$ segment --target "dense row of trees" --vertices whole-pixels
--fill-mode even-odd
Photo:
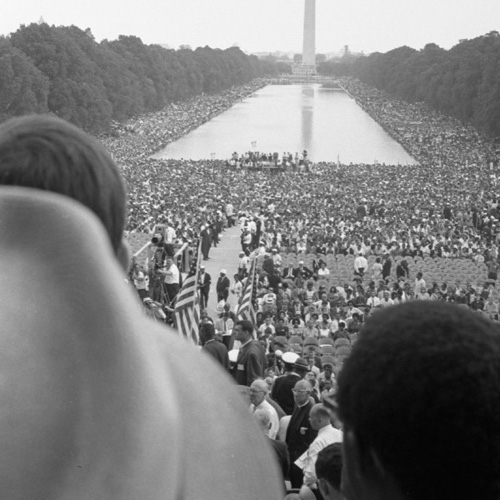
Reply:
[[[422,101],[439,110],[472,124],[490,135],[500,136],[500,36],[498,32],[492,32],[474,39],[462,41],[448,51],[441,48],[434,44],[428,44],[420,51],[404,46],[383,54],[375,53],[368,56],[326,63],[321,68],[323,72],[351,75],[394,96],[411,102]]]
[[[8,37],[0,37],[0,121],[13,116],[35,112],[51,112],[89,131],[96,132],[107,129],[112,120],[122,120],[141,113],[161,109],[169,102],[184,99],[197,94],[218,92],[234,85],[243,84],[259,76],[276,74],[278,70],[274,64],[245,54],[237,47],[222,50],[206,47],[193,50],[185,47],[177,51],[164,48],[158,45],[145,45],[138,37],[121,35],[117,40],[97,43],[89,29],[83,31],[76,27],[52,26],[42,23],[22,27]]]

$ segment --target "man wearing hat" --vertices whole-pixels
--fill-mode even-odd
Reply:
[[[222,300],[227,301],[229,293],[230,285],[230,281],[227,275],[227,271],[224,269],[222,269],[216,285],[217,301],[219,302]]]
[[[295,403],[292,390],[295,385],[305,374],[308,369],[307,361],[303,360],[305,367],[299,363],[297,366],[296,363],[299,359],[299,355],[292,352],[285,352],[282,357],[282,359],[284,366],[284,374],[281,376],[275,379],[271,395],[272,399],[280,405],[287,415],[291,415],[293,412]]]
[[[204,264],[202,265],[199,272],[198,279],[198,287],[200,294],[200,307],[205,308],[207,307],[210,288],[211,282],[211,276],[206,272]]]

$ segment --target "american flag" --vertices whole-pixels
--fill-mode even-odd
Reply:
[[[197,290],[198,273],[201,253],[199,243],[192,258],[190,269],[177,296],[174,312],[176,325],[179,332],[191,343],[195,345],[199,345],[199,329],[200,313],[199,294]]]
[[[242,293],[242,298],[237,311],[237,320],[246,320],[251,321],[254,326],[256,325],[256,314],[254,306],[255,298],[255,281],[256,259],[253,259],[250,266],[248,278]]]

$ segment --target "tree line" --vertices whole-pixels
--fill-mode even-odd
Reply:
[[[412,102],[425,102],[433,108],[472,124],[477,128],[494,137],[500,137],[500,34],[495,31],[471,40],[463,40],[448,51],[432,43],[419,50],[405,46],[397,48],[386,53],[374,53],[368,56],[356,57],[348,56],[336,61],[328,61],[322,64],[319,69],[323,74],[331,74],[353,76],[367,84],[385,91],[393,97]]]
[[[120,121],[146,112],[157,111],[170,102],[181,100],[203,93],[215,93],[235,85],[244,84],[257,77],[278,74],[278,69],[271,61],[261,61],[255,56],[247,56],[237,46],[224,50],[201,47],[195,50],[185,47],[178,50],[167,49],[159,45],[145,45],[140,38],[133,36],[120,36],[117,40],[96,42],[89,28],[84,31],[75,26],[52,26],[34,23],[27,26],[22,26],[8,37],[0,37],[0,120],[28,113],[52,113],[88,131],[95,133],[107,130],[113,120]]]

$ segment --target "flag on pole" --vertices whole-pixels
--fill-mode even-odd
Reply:
[[[200,310],[198,287],[198,275],[200,259],[201,254],[200,249],[201,241],[197,246],[191,262],[189,271],[177,296],[174,312],[176,326],[180,334],[185,337],[187,341],[195,345],[199,345],[199,332]]]
[[[238,320],[246,320],[251,321],[254,327],[256,326],[256,313],[254,308],[255,294],[255,285],[256,263],[256,259],[252,259],[251,263],[248,278],[242,293],[242,298],[236,314]]]

